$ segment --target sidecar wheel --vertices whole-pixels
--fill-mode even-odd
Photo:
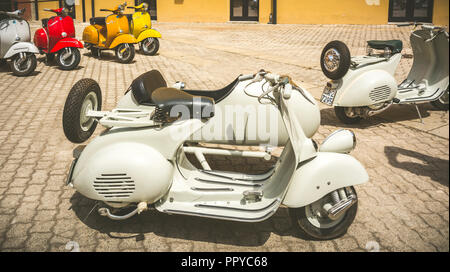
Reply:
[[[328,195],[309,205],[298,208],[289,208],[289,212],[292,221],[302,235],[313,239],[324,240],[328,240],[337,238],[345,234],[350,225],[352,224],[356,216],[358,202],[354,203],[345,213],[335,220],[330,219],[326,216],[320,216],[316,214],[317,210],[321,208],[323,203],[331,201],[330,195]],[[356,192],[352,186],[351,188],[356,196]]]
[[[115,50],[115,54],[117,59],[120,63],[129,63],[133,60],[135,55],[135,51],[134,44],[127,44],[123,43],[123,44],[118,45]]]
[[[159,48],[159,40],[156,38],[147,38],[138,44],[141,51],[143,54],[152,56],[156,54],[158,52]]]
[[[341,107],[335,106],[334,109],[335,113],[339,120],[345,124],[355,124],[359,123],[362,119],[361,117],[357,116],[350,116],[349,113],[352,109],[353,108],[345,107]]]
[[[320,60],[321,68],[324,74],[329,78],[333,80],[337,80],[341,78],[346,74],[350,67],[351,59],[350,51],[344,42],[336,40],[335,41],[329,42],[324,48],[322,52]]]
[[[36,55],[32,54],[27,54],[26,58],[25,60],[21,62],[20,55],[21,54],[15,54],[17,55],[13,56],[10,63],[11,69],[14,75],[19,76],[27,76],[31,74],[35,69],[37,65]]]
[[[58,65],[61,70],[72,70],[78,66],[80,62],[81,58],[81,57],[80,53],[78,49],[73,47],[69,47],[59,50],[59,51],[56,57],[56,61]]]
[[[449,89],[447,86],[447,89],[443,95],[437,100],[430,102],[435,108],[439,110],[448,111],[449,109]]]
[[[81,143],[87,140],[93,133],[97,125],[97,121],[91,117],[86,117],[86,113],[90,110],[101,110],[102,96],[100,87],[96,81],[92,79],[85,78],[78,81],[71,89],[65,103],[63,114],[63,128],[67,139],[74,143]]]

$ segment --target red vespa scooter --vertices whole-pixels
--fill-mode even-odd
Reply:
[[[56,55],[56,61],[61,70],[71,70],[78,66],[81,56],[78,48],[84,48],[81,42],[75,38],[75,29],[73,19],[68,14],[69,10],[66,8],[61,8],[57,9],[43,9],[58,14],[50,18],[41,20],[43,28],[36,30],[34,37],[34,42],[40,51],[41,54],[46,54],[48,59],[52,58]]]

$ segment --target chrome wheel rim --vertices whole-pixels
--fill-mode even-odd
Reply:
[[[156,45],[155,44],[155,39],[153,38],[149,38],[145,39],[142,43],[142,47],[145,52],[149,52],[153,51]]]
[[[96,110],[98,107],[98,102],[96,94],[94,92],[90,92],[85,98],[82,104],[81,110],[80,113],[80,127],[81,127],[83,131],[88,131],[92,126],[94,122],[94,120],[92,117],[88,117],[87,115],[90,110]]]
[[[324,205],[328,203],[333,203],[331,197],[328,195],[305,207],[305,211],[307,220],[314,226],[321,229],[326,229],[334,227],[340,223],[344,218],[346,213],[345,212],[339,217],[335,220],[330,219],[327,215],[326,211],[323,208]]]
[[[71,49],[73,48],[65,48],[63,52],[59,55],[60,62],[63,66],[68,67],[72,65],[75,61],[75,55],[73,50]]]
[[[341,58],[339,53],[336,49],[332,48],[325,52],[324,59],[324,64],[327,70],[331,72],[332,72],[336,71],[339,67],[340,60]]]
[[[22,62],[20,57],[14,59],[13,64],[16,70],[22,72],[27,71],[31,66],[31,60],[30,56],[25,56],[25,60],[22,60]]]
[[[131,54],[131,50],[128,44],[120,44],[118,50],[118,57],[123,60],[127,59],[130,55]]]

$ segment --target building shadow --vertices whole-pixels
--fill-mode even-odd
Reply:
[[[393,146],[385,146],[384,151],[388,159],[390,165],[397,168],[401,169],[406,170],[418,176],[425,176],[429,177],[433,180],[447,187],[449,186],[449,160],[444,160],[439,158],[433,157],[414,151],[408,150],[401,148]],[[405,161],[399,161],[397,157],[400,155],[408,157],[413,158],[422,162],[422,163],[413,162]]]
[[[282,236],[289,236],[299,238],[305,240],[311,240],[304,236],[295,228],[285,207],[280,207],[276,213],[270,218],[262,222],[252,223],[238,222],[191,216],[165,214],[155,210],[150,210],[122,221],[115,221],[99,215],[97,211],[96,201],[86,198],[77,192],[71,198],[72,209],[77,217],[88,227],[96,230],[114,239],[133,239],[137,241],[144,240],[146,233],[152,233],[161,237],[223,244],[236,246],[255,247],[264,245],[272,233]]]

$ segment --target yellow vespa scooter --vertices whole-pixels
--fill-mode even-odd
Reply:
[[[115,50],[115,54],[118,61],[122,63],[129,63],[133,60],[135,53],[134,44],[138,42],[130,32],[128,19],[123,13],[124,9],[127,4],[125,3],[116,7],[112,10],[106,9],[100,9],[100,11],[108,11],[114,13],[106,17],[95,17],[90,19],[90,25],[85,28],[83,32],[83,39],[86,48],[90,49],[93,56],[100,56],[100,50]]]
[[[158,38],[161,38],[161,33],[151,28],[151,19],[150,15],[148,11],[148,3],[143,3],[137,6],[127,7],[135,10],[131,17],[132,18],[130,23],[131,31],[133,35],[138,41],[141,52],[146,55],[155,55],[159,49],[159,43]],[[131,15],[130,13],[126,15]]]

